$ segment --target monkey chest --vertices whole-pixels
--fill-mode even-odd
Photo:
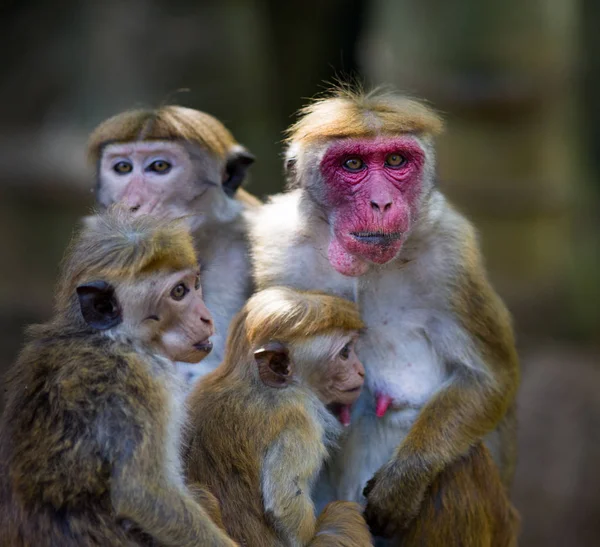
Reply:
[[[404,412],[412,417],[442,385],[447,376],[444,360],[436,348],[435,339],[439,332],[431,326],[441,324],[436,318],[441,314],[431,305],[427,290],[409,279],[405,280],[383,276],[363,285],[357,293],[362,316],[367,328],[358,345],[358,351],[367,372],[367,391],[375,398],[382,395],[391,398],[390,411],[395,412]]]

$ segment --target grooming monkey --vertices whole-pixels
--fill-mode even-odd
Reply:
[[[211,350],[212,319],[202,299],[196,258],[191,237],[184,226],[112,211],[89,222],[71,245],[58,286],[55,315],[48,323],[29,328],[28,341],[6,380],[7,403],[0,424],[0,545],[13,547],[126,546],[140,545],[183,546],[234,546],[234,542],[213,522],[184,485],[180,457],[180,430],[184,419],[183,384],[175,370],[174,361],[197,362]],[[214,497],[198,491],[197,496],[218,519]]]
[[[149,214],[166,218],[187,217],[192,231],[202,272],[202,279],[205,302],[214,315],[216,332],[213,338],[214,350],[201,364],[180,366],[190,381],[217,366],[222,361],[227,329],[232,318],[253,291],[248,254],[247,229],[242,214],[245,209],[258,206],[260,202],[240,187],[254,158],[217,119],[203,112],[179,106],[164,106],[154,110],[132,110],[121,113],[101,123],[90,136],[87,153],[97,167],[97,201],[102,208],[117,202],[123,204],[135,214]]]
[[[363,325],[355,305],[343,299],[318,293],[301,293],[288,288],[275,287],[255,294],[233,320],[228,337],[225,360],[218,368],[197,383],[189,399],[190,417],[184,462],[188,482],[204,485],[220,502],[225,528],[234,539],[249,547],[336,546],[354,547],[371,545],[370,536],[359,505],[348,502],[334,502],[328,505],[316,521],[310,494],[312,484],[342,428],[335,415],[344,423],[349,408],[359,396],[364,378],[364,370],[354,351],[354,341]]]
[[[425,493],[437,476],[484,438],[499,468],[503,483],[509,487],[515,460],[514,401],[519,379],[519,369],[509,314],[487,280],[473,226],[449,205],[435,185],[435,155],[433,137],[443,129],[441,119],[423,104],[391,93],[364,93],[340,89],[305,108],[299,121],[289,129],[286,161],[290,191],[275,197],[254,215],[251,230],[255,279],[260,290],[275,284],[324,291],[356,301],[367,328],[357,351],[367,370],[366,386],[338,455],[333,457],[320,488],[321,498],[354,500],[366,504],[365,515],[374,533],[390,536],[405,528],[419,512]]]

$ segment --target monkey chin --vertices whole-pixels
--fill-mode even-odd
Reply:
[[[344,238],[333,234],[328,250],[328,259],[333,268],[344,276],[357,277],[366,273],[371,263],[382,265],[396,258],[402,247],[404,239],[400,234],[393,234],[389,237],[383,236],[366,236],[350,234]]]

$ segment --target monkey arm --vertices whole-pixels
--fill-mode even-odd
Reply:
[[[141,472],[135,469],[139,462],[126,466],[114,482],[117,486],[113,490],[113,503],[118,516],[134,521],[142,530],[148,533],[162,545],[183,546],[195,547],[201,545],[220,547],[233,547],[237,544],[214,523],[202,507],[196,503],[192,497],[183,487],[177,487],[155,470],[152,474]]]
[[[265,512],[275,521],[277,530],[293,544],[306,545],[314,535],[315,525],[314,506],[310,497],[310,479],[317,473],[324,454],[314,449],[315,441],[307,439],[299,432],[287,430],[268,448],[261,472],[261,483]]]
[[[497,427],[513,403],[519,381],[519,367],[508,313],[485,279],[482,269],[471,266],[473,270],[463,272],[454,304],[456,323],[453,348],[451,342],[438,342],[438,349],[454,370],[443,388],[434,395],[424,407],[391,461],[381,468],[364,488],[368,503],[364,514],[376,534],[389,535],[404,527],[418,512],[426,489],[443,469],[468,451],[471,446]]]
[[[365,547],[372,544],[371,537],[368,527],[361,513],[361,508],[359,504],[351,502],[337,501],[328,504],[321,513],[316,524],[316,534],[308,546],[313,547]]]

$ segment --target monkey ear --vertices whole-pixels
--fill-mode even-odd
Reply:
[[[81,312],[83,317],[87,324],[93,328],[100,330],[106,330],[115,326],[122,322],[122,318],[121,311],[113,287],[109,284],[103,281],[95,281],[78,286],[76,290],[78,295]]]
[[[282,388],[290,384],[292,379],[292,370],[288,348],[282,343],[273,341],[254,351],[254,355],[258,368],[260,377],[264,384],[271,387]]]
[[[255,157],[243,147],[239,145],[232,149],[228,155],[226,162],[225,176],[222,184],[225,192],[229,197],[233,197],[245,178],[248,168],[255,161]]]

